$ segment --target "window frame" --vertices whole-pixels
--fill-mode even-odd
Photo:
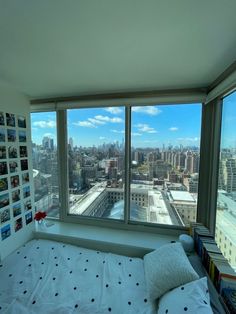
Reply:
[[[37,105],[32,105],[32,112],[38,112],[55,111],[57,118],[57,140],[58,154],[59,196],[59,220],[68,223],[76,223],[129,230],[175,234],[178,232],[186,232],[190,227],[171,225],[133,221],[129,219],[130,207],[130,182],[129,163],[131,155],[131,110],[132,106],[143,106],[138,102],[132,101],[128,104],[123,104],[122,100],[114,105],[110,103],[103,104],[87,105],[83,104],[60,106],[48,104]],[[68,199],[68,193],[63,192],[68,190],[68,166],[67,155],[68,151],[67,142],[67,118],[66,109],[104,107],[113,107],[116,106],[125,106],[125,147],[126,151],[125,160],[125,197],[124,220],[117,220],[106,218],[99,218],[74,215],[68,213],[69,204]],[[213,163],[213,167],[210,166],[211,162],[210,154],[207,159],[202,156],[206,153],[203,147],[207,147],[207,151],[211,152],[211,156],[220,156],[215,152],[219,152],[220,136],[222,98],[217,97],[206,105],[201,99],[192,101],[185,100],[184,102],[171,100],[157,105],[175,105],[199,103],[202,107],[201,132],[200,152],[199,185],[197,208],[197,222],[201,222],[209,228],[213,234],[215,229],[216,209],[216,200],[212,203],[212,196],[217,195],[217,181],[218,161],[216,157]],[[211,184],[211,188],[206,194],[206,178],[208,178],[207,182]],[[212,132],[214,123],[217,123],[218,128],[218,132]],[[151,105],[147,100],[146,105]],[[209,172],[205,171],[207,168]]]

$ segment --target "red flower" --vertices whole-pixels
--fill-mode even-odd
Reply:
[[[37,213],[36,211],[34,218],[35,220],[39,221],[43,219],[47,216],[46,212],[44,212],[38,211]]]

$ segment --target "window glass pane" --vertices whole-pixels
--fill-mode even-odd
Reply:
[[[31,113],[32,141],[33,172],[35,195],[35,202],[36,210],[45,211],[49,217],[59,217],[59,199],[58,176],[57,144],[56,127],[56,112],[45,112],[43,113]]]
[[[152,223],[175,225],[189,225],[189,223],[196,220],[198,184],[198,178],[200,154],[201,105],[202,104],[189,104],[187,105],[164,105],[158,106],[132,107],[132,127],[131,140],[132,145],[131,154],[132,162],[130,206],[131,214],[131,220],[135,220]]]
[[[69,214],[116,219],[124,219],[124,164],[125,112],[124,107],[113,107],[111,108],[99,108],[79,109],[67,110],[67,116],[68,138],[68,158],[69,180]]]
[[[216,241],[223,254],[228,260],[232,267],[236,270],[236,127],[235,129],[236,121],[236,92],[223,99],[222,127],[220,155],[218,179],[218,192],[217,205],[216,228],[216,234],[215,232]]]

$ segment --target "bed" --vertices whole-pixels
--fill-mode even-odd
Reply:
[[[150,297],[145,270],[144,260],[140,258],[129,257],[87,249],[64,243],[49,240],[37,239],[27,243],[4,259],[0,264],[0,313],[15,313],[19,314],[48,313],[68,314],[73,313],[134,313],[146,314],[157,313],[160,308],[156,301]],[[163,313],[170,313],[163,307]],[[201,313],[211,313],[206,311]],[[214,313],[224,313],[219,311]]]

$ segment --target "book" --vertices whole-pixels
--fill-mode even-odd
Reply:
[[[236,314],[236,290],[234,289],[228,288],[224,288],[222,291],[222,297],[228,309],[231,314]]]

